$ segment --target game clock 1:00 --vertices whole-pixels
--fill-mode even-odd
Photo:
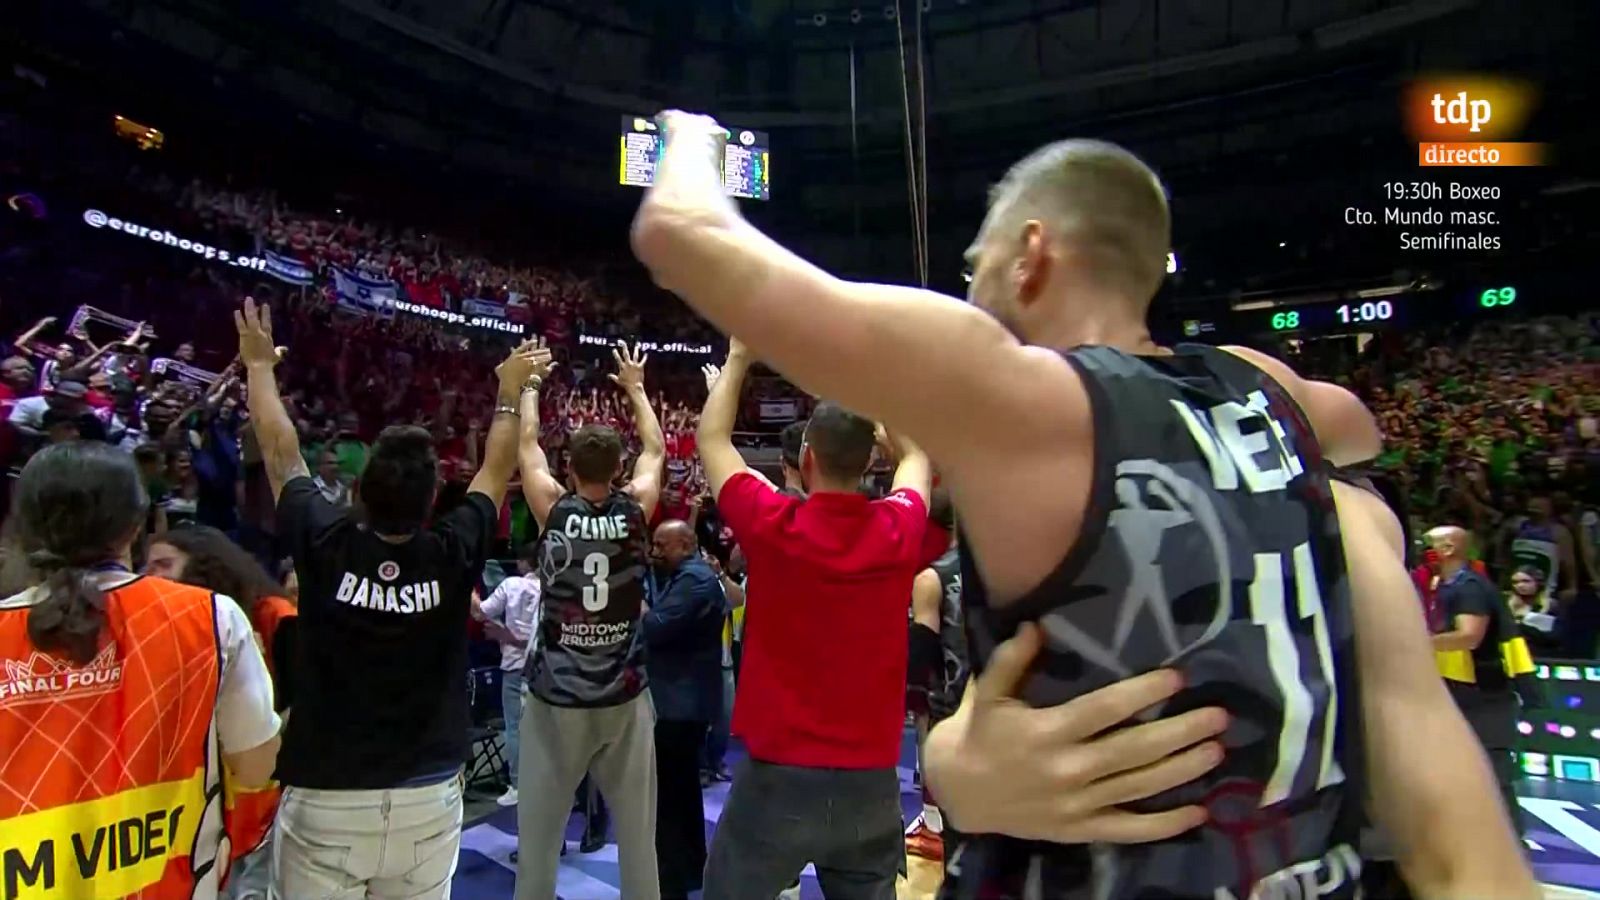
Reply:
[[[1343,326],[1358,325],[1385,325],[1395,319],[1403,305],[1391,299],[1383,299],[1327,304],[1318,304],[1272,311],[1268,319],[1269,329],[1275,332],[1300,331],[1319,331]]]
[[[1276,309],[1267,314],[1263,323],[1265,330],[1276,333],[1303,332],[1310,333],[1336,331],[1349,328],[1372,328],[1395,327],[1403,324],[1413,304],[1422,303],[1442,316],[1496,313],[1514,305],[1519,297],[1516,287],[1505,286],[1485,289],[1467,297],[1457,295],[1456,299],[1436,296],[1397,296],[1378,299],[1317,303]]]

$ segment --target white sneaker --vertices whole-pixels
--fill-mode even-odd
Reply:
[[[509,787],[496,801],[497,805],[504,807],[513,807],[517,805],[518,801],[518,790],[514,787]]]

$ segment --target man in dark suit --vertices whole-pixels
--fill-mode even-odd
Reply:
[[[716,573],[699,557],[693,529],[682,520],[664,521],[654,533],[652,555],[658,567],[652,606],[643,618],[643,632],[648,649],[647,671],[657,719],[655,727],[658,800],[656,838],[662,900],[687,897],[688,893],[700,889],[706,854],[699,768],[700,753],[710,724],[721,712],[720,633],[727,604]]]

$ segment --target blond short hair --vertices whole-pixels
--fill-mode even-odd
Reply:
[[[1099,140],[1073,139],[1048,144],[1017,163],[991,192],[990,204],[1006,220],[1037,218],[1054,227],[1058,238],[1088,255],[1094,262],[1092,276],[1145,304],[1155,295],[1165,275],[1171,236],[1171,221],[1165,188],[1154,171],[1135,155],[1116,145]]]

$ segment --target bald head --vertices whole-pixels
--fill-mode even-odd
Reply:
[[[1466,530],[1458,526],[1444,525],[1429,530],[1426,535],[1430,546],[1438,555],[1442,563],[1449,562],[1465,563],[1470,553],[1470,536]]]
[[[1164,279],[1171,235],[1171,224],[1165,189],[1154,172],[1140,159],[1115,144],[1093,140],[1066,140],[1047,145],[1017,163],[991,192],[990,228],[1015,230],[1031,219],[1041,222],[1051,237],[1070,252],[1078,274],[1138,304],[1148,304]]]
[[[652,545],[652,555],[669,568],[675,569],[685,560],[693,556],[697,549],[697,541],[691,527],[684,520],[670,519],[661,523],[654,533]]]

